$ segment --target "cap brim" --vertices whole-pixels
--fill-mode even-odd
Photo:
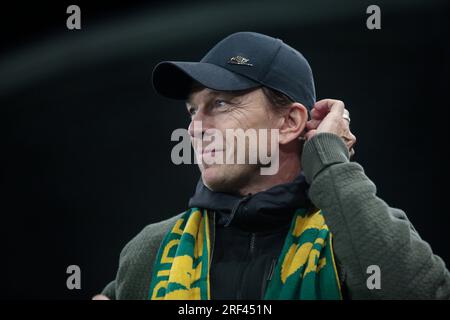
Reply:
[[[210,89],[221,91],[229,91],[244,90],[261,86],[261,84],[246,77],[230,71],[222,67],[213,64],[200,62],[188,62],[166,61],[158,64],[153,70],[152,79],[154,89],[160,94],[166,97],[174,99],[183,100],[187,99],[192,87],[193,80]]]

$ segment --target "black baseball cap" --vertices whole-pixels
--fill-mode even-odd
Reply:
[[[157,64],[153,71],[152,77],[155,90],[163,96],[174,99],[183,100],[187,99],[194,81],[210,89],[221,91],[234,91],[243,90],[265,86],[278,91],[284,94],[294,101],[301,103],[311,111],[316,99],[313,75],[308,62],[301,53],[286,44],[282,40],[254,32],[239,32],[230,35],[219,42],[199,62],[165,61]]]

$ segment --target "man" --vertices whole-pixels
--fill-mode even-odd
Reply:
[[[359,164],[349,161],[356,139],[349,129],[350,117],[342,101],[327,99],[316,102],[312,72],[306,59],[297,51],[277,39],[251,32],[240,32],[228,36],[211,49],[200,62],[162,62],[155,67],[153,81],[156,91],[167,97],[184,100],[191,118],[189,131],[199,164],[201,178],[185,212],[167,220],[148,226],[125,246],[121,254],[117,276],[96,299],[386,299],[450,299],[450,275],[443,262],[420,237],[401,210],[390,207],[376,195],[376,189]],[[237,159],[238,146],[226,139],[220,148],[211,142],[209,131],[224,133],[230,129],[277,130],[276,152],[271,148],[271,164],[275,159],[278,164],[275,174],[262,174],[262,169],[268,166],[259,159],[255,164],[248,161],[251,153],[259,151],[260,144],[256,148],[244,142],[246,153],[244,163],[206,161],[219,157]],[[272,138],[262,144],[272,145]]]

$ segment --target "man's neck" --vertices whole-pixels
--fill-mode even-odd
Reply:
[[[301,171],[301,167],[300,158],[297,156],[280,156],[280,161],[279,168],[278,172],[274,175],[259,175],[255,177],[255,180],[251,181],[246,185],[239,190],[239,194],[242,195],[255,194],[255,193],[267,190],[277,185],[291,182],[299,175]]]

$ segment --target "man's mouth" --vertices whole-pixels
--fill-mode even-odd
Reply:
[[[203,155],[209,155],[209,154],[213,155],[217,152],[223,151],[222,150],[210,149],[203,149],[201,153]]]

